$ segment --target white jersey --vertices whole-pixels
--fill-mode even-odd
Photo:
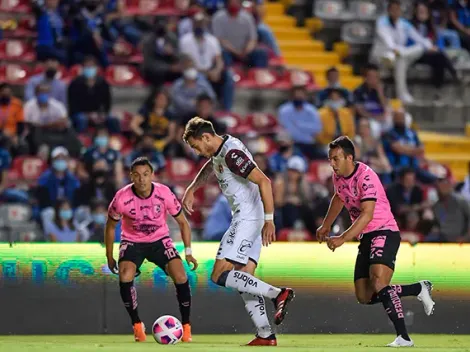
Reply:
[[[239,139],[226,135],[221,146],[212,158],[213,168],[222,192],[228,200],[231,207],[233,217],[248,220],[253,220],[264,219],[264,210],[258,185],[250,182],[247,178],[251,171],[257,166],[255,163],[251,154],[243,143]]]

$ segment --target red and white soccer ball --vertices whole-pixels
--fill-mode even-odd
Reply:
[[[154,323],[152,327],[152,332],[155,339],[159,344],[176,344],[181,341],[183,334],[183,328],[181,323],[178,319],[174,317],[169,315],[165,315],[157,319]]]

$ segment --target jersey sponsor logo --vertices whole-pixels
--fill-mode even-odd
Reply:
[[[136,214],[136,212],[134,208],[129,211],[130,214],[135,216]]]
[[[362,186],[363,191],[368,191],[366,190],[371,189],[375,188],[375,185],[373,184],[369,184],[363,183]]]
[[[355,207],[351,207],[351,209],[349,211],[350,215],[355,219],[359,217],[361,213],[360,209],[359,209]]]
[[[229,230],[228,235],[226,242],[229,245],[233,245],[236,234],[239,224],[239,223],[240,222],[236,221],[230,226]]]
[[[244,282],[244,287],[248,286],[257,287],[257,282],[245,274],[241,272],[235,271],[234,274],[234,276],[236,280],[240,280]]]
[[[233,159],[237,159],[239,156],[236,152],[232,152],[231,154],[231,158]]]
[[[243,240],[239,247],[237,251],[239,254],[246,255],[247,251],[252,248],[253,243],[252,241],[244,240]]]
[[[131,198],[123,203],[125,207],[126,206],[129,205],[134,199],[133,197]]]
[[[147,209],[150,209],[152,207],[148,205],[143,205],[145,206],[140,206],[140,211]]]
[[[243,174],[252,163],[251,160],[247,160],[245,164],[241,167],[240,172]]]
[[[160,225],[146,224],[139,224],[137,225],[133,225],[133,229],[134,231],[143,233],[147,235],[149,235],[155,232],[161,227]]]
[[[370,181],[370,176],[368,175],[367,174],[364,178],[365,181]]]
[[[239,167],[244,161],[245,160],[241,157],[240,157],[236,160],[235,165]]]
[[[265,307],[265,302],[263,297],[262,296],[258,296],[258,304],[255,305],[255,308],[259,309],[260,316],[264,316],[266,314]]]
[[[154,195],[154,199],[155,198],[163,202],[166,200],[164,198],[159,196],[160,195]]]

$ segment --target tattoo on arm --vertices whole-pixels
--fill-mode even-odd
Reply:
[[[194,191],[206,183],[209,178],[212,174],[213,173],[213,169],[211,164],[211,160],[209,160],[202,168],[192,183],[190,187],[194,189]]]

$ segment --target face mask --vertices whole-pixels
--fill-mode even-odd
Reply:
[[[4,105],[3,106],[10,104],[11,98],[10,96],[1,96],[0,99],[0,105]]]
[[[99,213],[95,214],[92,214],[93,221],[97,224],[102,225],[104,225],[106,221],[106,217],[105,214]]]
[[[108,137],[106,136],[97,136],[94,141],[96,146],[101,147],[106,147],[108,144]]]
[[[53,68],[50,68],[45,71],[45,77],[50,80],[54,79],[57,72],[57,70]]]
[[[184,77],[188,80],[195,80],[197,78],[198,72],[195,68],[191,68],[184,71]]]
[[[93,172],[93,176],[96,180],[96,178],[105,178],[107,175],[107,171],[105,170],[96,170]]]
[[[229,13],[232,17],[236,17],[238,14],[240,10],[240,7],[237,5],[231,5],[227,7],[228,14]]]
[[[95,67],[85,67],[82,72],[84,77],[89,78],[94,78],[96,76],[97,72],[97,68]]]
[[[73,214],[71,209],[61,209],[59,213],[59,217],[63,220],[68,220],[72,219]]]
[[[404,133],[404,132],[406,128],[405,124],[403,123],[394,123],[394,128],[398,131]]]
[[[163,26],[159,26],[155,28],[155,33],[158,38],[164,37],[166,34],[166,28]]]
[[[154,148],[153,147],[145,146],[143,147],[142,147],[141,151],[143,152],[141,153],[148,154],[149,154],[153,152],[154,150]]]
[[[55,170],[61,172],[66,170],[68,166],[67,163],[67,161],[62,159],[57,159],[52,162],[52,165]]]
[[[336,111],[345,106],[344,102],[342,100],[338,101],[327,100],[325,103],[325,105]]]
[[[197,27],[195,28],[194,29],[194,35],[197,37],[202,37],[204,33],[204,29],[203,28],[199,28]]]
[[[282,153],[283,153],[287,152],[290,148],[290,146],[286,145],[281,145],[279,148],[279,152]]]
[[[295,108],[301,108],[303,106],[304,102],[304,100],[302,99],[293,99],[292,102]]]
[[[38,103],[42,105],[47,104],[49,99],[49,94],[47,93],[40,93],[39,95],[38,93],[37,99]]]

